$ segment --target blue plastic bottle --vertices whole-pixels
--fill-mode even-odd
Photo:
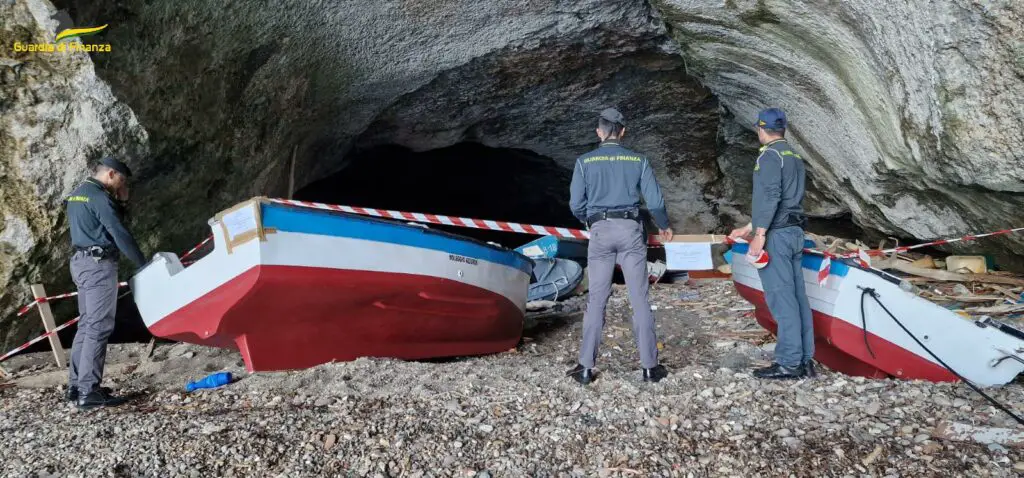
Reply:
[[[216,388],[225,385],[231,381],[231,372],[219,372],[210,375],[198,381],[190,382],[186,385],[186,391],[191,392],[203,388]]]

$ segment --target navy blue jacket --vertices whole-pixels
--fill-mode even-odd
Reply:
[[[794,152],[786,140],[780,139],[763,146],[757,159],[753,175],[752,224],[754,228],[765,228],[766,230],[795,224],[791,215],[803,217],[802,203],[805,193],[805,166],[801,156]]]
[[[70,229],[72,245],[78,247],[100,246],[106,248],[114,246],[138,267],[143,266],[146,262],[145,258],[132,235],[122,224],[122,209],[104,186],[93,178],[89,178],[73,191],[65,201]]]
[[[652,168],[647,158],[622,146],[614,140],[604,141],[597,149],[580,156],[576,161],[570,187],[570,207],[574,216],[585,224],[587,217],[602,211],[624,210],[640,207],[642,198],[659,229],[669,229],[669,221],[663,198]]]

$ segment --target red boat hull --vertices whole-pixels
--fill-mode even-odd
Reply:
[[[517,344],[522,333],[523,311],[503,296],[455,281],[417,275],[305,267],[261,265],[251,269],[149,327],[155,335],[187,342],[239,350],[249,372],[298,369],[334,361],[347,361],[362,357],[388,357],[411,359],[488,354],[509,350]]]
[[[941,366],[925,359],[872,333],[866,335],[871,348],[870,353],[865,344],[864,330],[841,319],[814,310],[813,321],[815,341],[815,359],[831,369],[848,375],[875,378],[896,377],[906,379],[919,379],[940,382],[958,381],[957,377]],[[777,324],[769,310],[762,291],[736,283],[738,293],[755,306],[755,317],[759,324],[777,336]]]

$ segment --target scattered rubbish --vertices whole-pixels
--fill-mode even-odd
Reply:
[[[544,310],[552,308],[556,306],[558,302],[547,300],[539,300],[527,302],[526,307],[526,311],[531,311]]]
[[[926,255],[919,259],[913,261],[910,265],[916,267],[927,269],[936,269],[937,267],[935,260],[930,256]]]
[[[988,272],[987,264],[984,256],[950,256],[946,258],[946,270],[952,272],[958,272],[964,269],[968,270],[970,273],[983,274]]]
[[[680,293],[679,299],[685,301],[691,301],[696,300],[700,298],[700,293],[696,290],[691,290],[685,290]]]
[[[648,261],[648,266],[649,282],[653,284],[654,283],[658,282],[661,278],[667,271],[667,267],[665,263],[661,261],[657,261],[653,262]]]
[[[1024,447],[1024,431],[1005,428],[991,427],[952,422],[940,422],[931,435],[936,438],[953,441],[970,442],[986,445],[995,444],[1013,447]]]
[[[681,283],[686,282],[689,278],[689,273],[686,271],[671,271],[667,270],[662,277],[660,281],[664,283]]]
[[[562,238],[554,236],[544,236],[523,245],[515,249],[518,252],[533,259],[543,258],[550,259],[558,258],[571,259],[580,263],[585,267],[587,256],[587,241],[576,239]]]
[[[198,381],[190,381],[186,386],[186,392],[192,392],[198,389],[210,389],[219,387],[231,382],[231,372],[219,372],[210,375]]]

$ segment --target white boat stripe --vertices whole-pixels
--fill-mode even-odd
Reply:
[[[269,235],[266,242],[250,241],[233,248],[231,254],[226,254],[221,228],[215,227],[215,250],[184,270],[173,254],[162,253],[131,280],[133,296],[145,324],[150,326],[258,264],[300,266],[411,274],[448,279],[479,287],[505,297],[524,311],[530,276],[519,269],[482,260],[475,265],[452,261],[447,252],[359,239],[284,232]],[[339,254],[325,255],[324,251],[345,251]]]

